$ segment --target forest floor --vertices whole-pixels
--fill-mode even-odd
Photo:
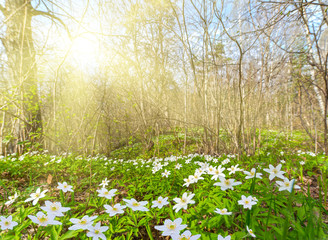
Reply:
[[[28,153],[21,156],[12,155],[0,158],[0,188],[1,206],[0,215],[1,239],[96,239],[96,235],[105,239],[182,239],[192,234],[194,239],[232,239],[243,239],[255,236],[259,239],[328,239],[327,170],[328,165],[327,156],[321,153],[314,153],[298,147],[296,142],[292,148],[275,140],[275,145],[267,146],[253,155],[237,155],[226,153],[217,156],[195,153],[182,155],[180,150],[174,148],[177,144],[162,144],[153,148],[160,153],[173,152],[175,155],[146,158],[147,153],[131,158],[131,153],[137,152],[132,146],[131,151],[119,150],[114,153],[120,157],[95,156],[86,157],[74,155],[56,156],[40,153]],[[70,210],[63,210],[52,218],[50,210],[45,207],[51,203]],[[88,227],[76,224],[77,219],[88,221]],[[72,191],[64,191],[71,188],[62,188],[65,181],[71,187]],[[39,216],[46,214],[47,220]],[[122,211],[112,212],[121,207]],[[95,217],[91,220],[87,218],[91,216]],[[168,225],[171,220],[173,225]]]

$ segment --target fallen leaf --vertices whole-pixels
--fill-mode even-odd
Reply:
[[[51,174],[49,174],[47,178],[47,183],[50,185],[52,181],[53,178]]]

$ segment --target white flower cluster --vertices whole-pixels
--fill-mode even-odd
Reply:
[[[223,160],[219,166],[212,166],[211,163],[217,163],[218,159],[208,155],[204,156],[205,162],[198,161],[192,162],[194,157],[199,157],[199,155],[190,155],[183,160],[185,164],[193,164],[198,167],[193,174],[184,179],[183,186],[188,187],[192,184],[202,180],[207,177],[206,174],[211,175],[211,180],[218,181],[213,183],[214,186],[218,186],[222,191],[231,190],[243,183],[232,178],[226,178],[224,171],[228,171],[229,175],[234,175],[238,176],[245,174],[245,179],[262,179],[262,173],[258,172],[256,168],[252,168],[248,171],[241,169],[238,164],[224,167],[222,166],[229,163],[231,159],[237,157],[234,155],[229,155]],[[42,211],[37,212],[36,215],[27,215],[32,222],[41,226],[56,225],[62,225],[58,218],[63,217],[65,212],[69,211],[70,208],[62,206],[60,202],[45,201],[45,205],[40,207]],[[152,167],[152,173],[155,174],[161,170],[162,177],[170,179],[171,171],[164,169],[172,161],[176,172],[185,166],[177,161],[183,157],[170,156],[165,158],[155,158],[148,160],[139,159],[126,161],[131,165],[131,169],[135,169],[139,167]],[[72,230],[88,230],[87,236],[96,239],[106,239],[104,232],[108,231],[108,226],[101,226],[100,222],[93,222],[99,217],[86,215],[81,218],[70,218],[72,225],[67,229]],[[163,225],[154,226],[156,230],[163,231],[162,236],[170,236],[173,240],[184,239],[195,240],[200,238],[201,234],[193,235],[189,230],[179,233],[188,226],[181,223],[183,219],[179,218],[173,221],[169,219],[165,220]],[[124,213],[124,209],[129,208],[133,211],[137,211],[146,212],[150,211],[148,205],[148,201],[138,201],[134,198],[128,199],[123,198],[125,205],[118,203],[110,205],[104,204],[105,211],[110,217]],[[281,170],[282,164],[275,166],[269,164],[269,168],[262,169],[269,174],[270,181],[277,177],[281,180],[276,181],[280,191],[286,190],[290,192],[294,189],[299,189],[300,187],[294,184],[295,180],[290,180],[284,176],[285,172]],[[184,192],[181,198],[175,196],[173,210],[178,213],[181,209],[187,210],[189,204],[195,204],[194,198],[195,194]],[[106,177],[99,185],[101,188],[97,190],[98,196],[110,200],[117,194],[118,189],[106,189],[109,181]],[[238,204],[249,210],[258,203],[257,197],[242,195],[240,200],[238,200]],[[17,222],[13,221],[13,216],[4,217],[0,215],[0,225],[2,230],[11,229],[17,226]],[[39,200],[45,197],[48,190],[41,191],[39,187],[34,194],[32,192],[25,202],[32,202],[33,206],[37,204]],[[170,204],[168,197],[159,196],[156,200],[152,201],[152,208],[157,208],[161,209],[165,206]],[[73,192],[73,187],[65,182],[62,183],[58,182],[58,189],[64,193],[69,192]],[[104,159],[107,164],[111,164],[111,170],[115,169],[115,164],[121,164],[123,159],[116,160],[104,158],[96,157],[95,160]],[[228,216],[233,214],[233,212],[229,212],[227,208],[221,207],[214,210],[215,213]],[[19,196],[16,191],[14,196],[10,196],[5,205],[9,206],[14,203]],[[249,234],[253,237],[255,237],[253,230],[246,226]],[[55,157],[50,161],[58,163],[62,160]],[[231,239],[231,236],[222,237],[220,234],[217,239]]]
[[[310,151],[304,152],[300,150],[298,150],[297,153],[298,156],[304,155],[308,155],[314,157],[316,156],[316,154]]]
[[[182,223],[182,219],[180,218],[178,218],[173,221],[172,222],[169,218],[165,220],[163,225],[159,225],[155,226],[155,229],[162,231],[162,236],[170,236],[172,239],[173,240],[187,239],[192,240],[196,240],[200,238],[201,236],[200,234],[192,236],[192,233],[188,230],[184,231],[180,236],[180,231],[181,231],[187,227],[187,225],[185,224],[180,224]]]

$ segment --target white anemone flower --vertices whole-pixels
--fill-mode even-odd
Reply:
[[[102,179],[102,183],[98,185],[101,186],[103,187],[101,188],[104,188],[108,185],[109,181],[106,177],[103,181]]]
[[[202,167],[203,168],[199,168],[195,170],[195,174],[201,175],[205,173],[206,173],[206,169],[207,169],[208,166],[206,166],[206,168]]]
[[[226,208],[221,209],[217,208],[216,209],[214,212],[219,214],[222,215],[231,215],[232,213],[233,212],[228,212]]]
[[[201,177],[201,173],[199,172],[195,172],[193,176],[194,182],[197,183],[199,179],[200,180],[203,180],[205,178]]]
[[[234,165],[236,166],[232,166],[226,170],[230,171],[229,172],[229,175],[236,173],[238,171],[242,171],[242,169],[238,168],[239,164]]]
[[[235,185],[236,186],[242,184],[241,182],[235,182],[235,179],[225,179],[224,177],[220,177],[220,182],[217,182],[212,185],[216,186],[220,186],[222,188],[220,189],[224,191],[228,189],[229,189],[233,190]]]
[[[45,206],[40,208],[48,213],[47,214],[56,216],[60,217],[64,216],[63,212],[66,212],[71,209],[68,207],[62,207],[61,203],[59,202],[55,202],[45,201]]]
[[[119,203],[118,203],[113,206],[108,205],[104,205],[104,206],[106,209],[106,213],[108,213],[110,217],[117,215],[115,214],[120,214],[124,213],[123,209],[127,207],[123,205],[122,205]]]
[[[220,235],[218,235],[218,240],[231,240],[231,236],[229,235],[225,237],[224,237]]]
[[[58,182],[58,184],[57,189],[61,190],[66,193],[68,191],[73,192],[72,187],[72,186],[67,184],[67,182],[63,182],[63,183]]]
[[[244,174],[248,175],[244,178],[246,179],[250,179],[255,177],[261,179],[262,179],[261,175],[263,174],[261,173],[257,173],[255,168],[252,168],[250,172],[246,171],[244,171]]]
[[[223,166],[224,165],[230,162],[230,159],[228,158],[222,161]]]
[[[98,194],[99,192],[98,196],[100,197],[104,197],[108,199],[112,199],[115,195],[115,191],[116,193],[117,189],[112,189],[109,191],[105,188],[100,189],[102,190],[97,190]]]
[[[92,237],[93,239],[94,240],[98,240],[98,238],[100,238],[104,240],[108,239],[107,238],[103,233],[103,232],[107,231],[109,227],[107,226],[101,226],[99,221],[95,226],[91,226],[88,228],[89,232],[87,232],[87,237]]]
[[[217,180],[218,177],[222,177],[225,178],[225,174],[222,172],[226,169],[220,165],[219,166],[218,165],[216,169],[215,167],[213,174],[211,175],[213,175],[211,179],[212,180]]]
[[[38,188],[36,192],[31,194],[30,193],[30,198],[26,199],[25,202],[33,201],[32,204],[35,205],[36,205],[39,200],[40,199],[44,197],[45,197],[45,193],[49,190],[45,190],[41,192],[41,188]]]
[[[182,219],[180,218],[178,218],[173,221],[169,220],[171,219],[167,219],[164,221],[164,225],[158,225],[154,227],[155,229],[163,232],[162,235],[163,236],[171,236],[172,238],[180,236],[179,235],[180,231],[186,228],[188,226],[185,224],[180,224],[182,223]]]
[[[12,204],[18,197],[18,195],[16,191],[15,194],[13,196],[9,196],[9,201],[6,202],[5,205],[8,206]]]
[[[255,238],[256,236],[251,228],[250,230],[248,226],[246,226],[247,228],[248,233],[253,237]]]
[[[247,196],[242,195],[241,199],[242,197],[242,199],[238,201],[238,204],[243,205],[244,208],[247,209],[245,208],[251,209],[253,205],[256,205],[257,203],[258,202],[254,201],[252,196],[245,197]]]
[[[93,222],[93,220],[97,218],[98,217],[97,215],[95,216],[90,217],[87,215],[85,215],[82,219],[72,218],[70,220],[74,225],[68,228],[70,230],[77,230],[82,229],[80,230],[85,230],[92,226]]]
[[[270,182],[273,178],[277,177],[282,179],[286,178],[282,175],[286,172],[282,171],[281,170],[282,164],[280,164],[275,167],[274,166],[270,164],[269,167],[269,169],[262,169],[266,172],[270,174],[269,177]]]
[[[148,204],[148,201],[141,201],[139,202],[133,198],[132,199],[128,200],[130,199],[123,199],[123,202],[124,200],[127,204],[125,205],[130,208],[134,211],[149,211],[149,209],[144,206]]]
[[[175,169],[179,169],[178,170],[183,166],[179,163],[178,162],[175,166]]]
[[[168,198],[168,197],[163,198],[162,196],[159,196],[157,200],[152,201],[152,208],[157,207],[160,209],[164,206],[169,204],[168,200],[167,202]]]
[[[41,226],[56,225],[62,225],[62,223],[56,220],[54,220],[55,216],[53,215],[47,215],[40,211],[35,215],[37,216],[29,215],[28,216],[32,221],[33,222]]]
[[[279,185],[279,191],[283,191],[286,190],[290,192],[292,192],[292,189],[300,189],[300,187],[299,186],[294,184],[295,180],[296,179],[290,180],[289,180],[286,178],[284,178],[283,181],[279,181],[275,182]]]
[[[162,178],[163,177],[169,178],[168,177],[170,174],[170,170],[169,172],[166,168],[165,170],[162,174]]]
[[[189,175],[187,179],[186,177],[184,180],[186,182],[182,185],[188,187],[189,187],[189,185],[195,182],[194,180],[194,176],[193,175]]]
[[[16,225],[17,227],[18,223],[14,221],[12,221],[12,216],[9,216],[8,218],[1,216],[0,217],[0,224],[1,230],[5,230],[7,229],[12,230]]]
[[[182,208],[186,210],[189,203],[190,204],[194,204],[195,202],[194,200],[190,200],[193,198],[195,194],[192,194],[192,193],[188,196],[189,195],[185,192],[182,196],[181,198],[175,198],[173,199],[177,204],[173,206],[173,210],[174,208],[176,213],[177,212]]]
[[[206,170],[208,174],[214,175],[215,174],[215,170],[216,168],[210,165],[209,167],[208,165],[208,168]]]
[[[178,235],[174,235],[172,238],[172,240],[196,240],[200,238],[201,236],[201,234],[193,235],[192,234],[189,230],[184,231],[181,235],[176,236]]]

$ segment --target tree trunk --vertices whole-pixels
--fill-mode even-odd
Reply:
[[[19,136],[16,136],[18,141],[17,143],[21,142],[20,151],[38,147],[42,140],[42,125],[41,112],[38,93],[37,70],[35,56],[36,55],[33,42],[32,31],[32,19],[34,10],[29,0],[7,0],[4,7],[0,8],[7,20],[6,23],[6,32],[5,37],[1,39],[8,59],[8,66],[10,70],[12,85],[17,87],[14,96],[19,103],[20,109],[19,109],[21,121]]]

